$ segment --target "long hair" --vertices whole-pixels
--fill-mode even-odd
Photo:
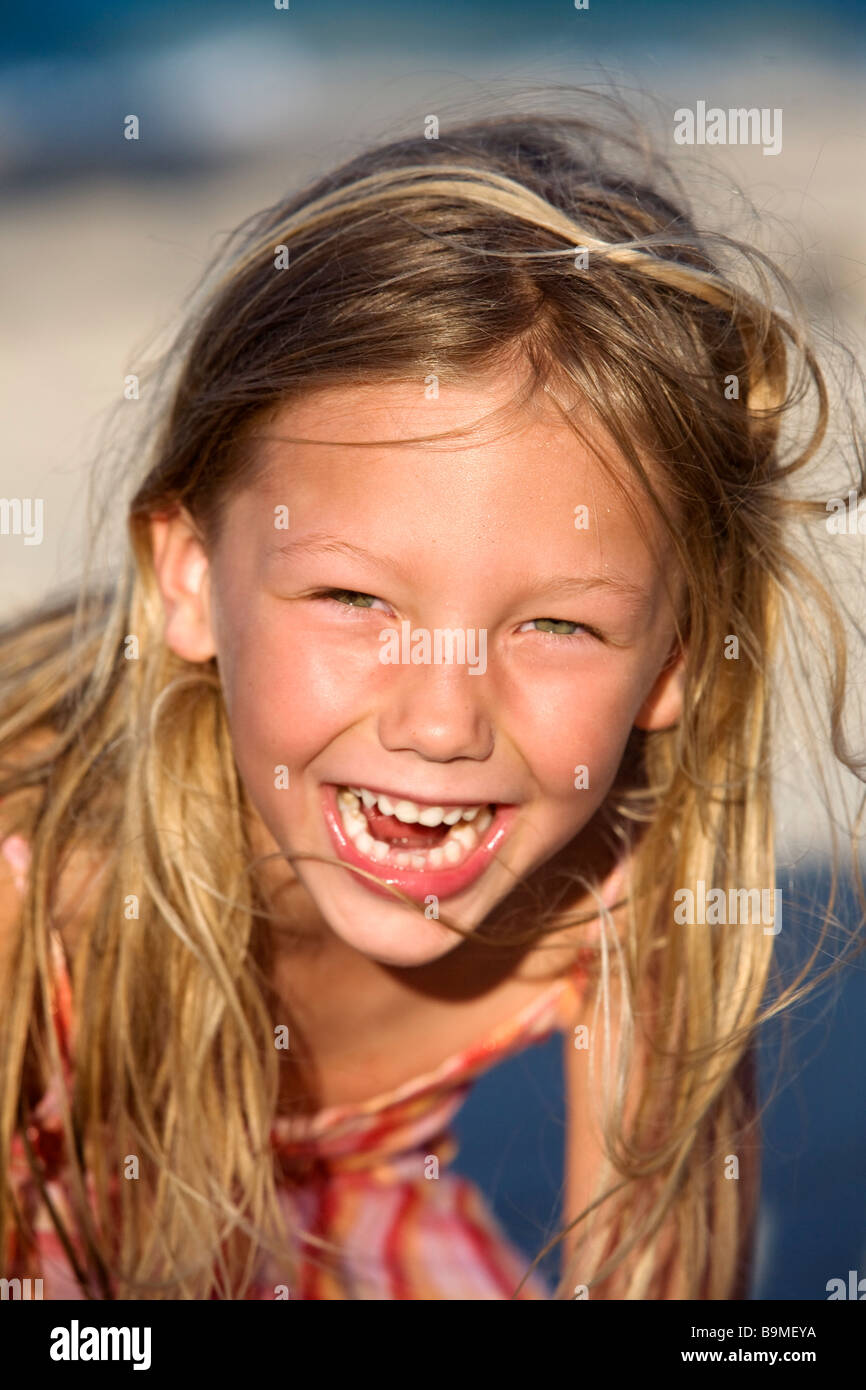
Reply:
[[[774,886],[773,719],[781,687],[795,680],[806,713],[820,711],[839,766],[857,768],[843,735],[846,641],[843,615],[799,538],[826,523],[825,499],[796,491],[828,430],[828,393],[794,292],[766,257],[729,237],[699,232],[668,166],[640,142],[586,118],[529,115],[474,121],[436,139],[402,139],[368,152],[243,223],[216,259],[153,388],[160,407],[131,480],[126,557],[113,581],[7,625],[1,636],[0,796],[32,790],[14,802],[33,854],[0,1011],[0,1253],[16,1215],[5,1168],[14,1134],[26,1134],[29,1098],[60,1061],[49,1019],[49,926],[59,870],[77,845],[93,850],[102,866],[75,956],[75,1083],[63,1106],[77,1229],[60,1237],[80,1254],[82,1287],[120,1297],[244,1297],[260,1250],[286,1251],[268,1139],[280,1085],[267,976],[267,906],[258,890],[247,830],[249,804],[235,764],[216,662],[186,663],[165,646],[148,518],[184,505],[212,545],[228,502],[260,466],[257,438],[274,412],[314,387],[396,379],[463,381],[507,356],[525,363],[533,385],[576,398],[613,441],[630,471],[627,504],[656,512],[686,586],[678,633],[686,654],[684,710],[675,729],[634,736],[607,810],[632,864],[620,938],[599,933],[593,1055],[608,1053],[598,1098],[608,1157],[594,1201],[573,1225],[580,1240],[556,1297],[571,1297],[574,1281],[611,1296],[645,1298],[675,1230],[685,1298],[726,1299],[738,1290],[752,1202],[721,1161],[747,1137],[749,1053],[759,1024],[802,997],[822,942],[792,982],[768,999],[776,938],[752,926],[678,926],[674,895],[701,882],[723,891]],[[586,885],[564,855],[556,874],[535,886],[534,932],[554,932],[571,922]],[[141,1157],[141,1181],[111,1184],[126,1154]],[[629,1106],[640,1040],[649,1050],[638,1106]],[[854,487],[863,487],[863,462],[856,447]],[[563,412],[580,438],[578,412]]]

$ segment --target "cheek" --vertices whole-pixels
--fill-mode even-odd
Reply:
[[[225,642],[225,658],[219,661],[231,732],[239,766],[261,779],[263,766],[270,777],[274,763],[300,766],[309,761],[339,733],[362,718],[371,686],[369,657],[362,659],[320,630],[313,633],[306,624],[266,606],[249,605]]]
[[[535,699],[525,704],[520,743],[537,783],[547,795],[563,802],[575,819],[583,819],[588,809],[595,810],[611,785],[619,767],[632,726],[632,700],[631,690],[597,672],[586,677],[548,686],[545,691],[537,690]]]

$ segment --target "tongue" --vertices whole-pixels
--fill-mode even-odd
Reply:
[[[377,806],[363,808],[373,837],[381,841],[398,843],[408,847],[425,849],[434,847],[443,841],[450,827],[443,824],[436,827],[427,827],[417,824],[406,824],[393,815],[384,815]]]

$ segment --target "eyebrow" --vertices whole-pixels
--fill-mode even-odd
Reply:
[[[312,533],[303,539],[279,542],[267,548],[267,555],[282,555],[290,558],[300,553],[331,554],[356,560],[382,570],[389,570],[408,582],[411,577],[406,566],[394,558],[376,554],[352,543],[323,533]],[[611,571],[580,576],[570,575],[555,576],[532,587],[529,593],[566,597],[572,594],[579,595],[594,589],[603,589],[622,594],[632,599],[648,600],[649,595],[646,589],[617,572]]]

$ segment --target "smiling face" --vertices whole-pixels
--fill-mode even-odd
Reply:
[[[155,562],[167,612],[166,642],[191,662],[217,657],[237,765],[259,819],[258,841],[269,850],[310,851],[364,866],[374,879],[309,859],[278,867],[285,880],[297,876],[306,914],[368,958],[396,966],[430,963],[460,943],[436,918],[432,898],[464,929],[476,928],[514,887],[586,828],[611,788],[632,726],[666,728],[680,716],[679,665],[669,663],[674,641],[673,608],[648,542],[664,554],[662,532],[647,503],[634,516],[614,483],[541,392],[499,430],[429,445],[351,446],[375,440],[401,440],[466,426],[507,403],[520,383],[516,372],[502,371],[441,390],[434,403],[415,382],[328,388],[283,409],[267,430],[266,465],[253,484],[229,501],[213,552],[207,555],[184,513],[152,521]],[[396,883],[430,912],[429,918],[382,893],[381,882]],[[279,443],[281,433],[340,443]]]

